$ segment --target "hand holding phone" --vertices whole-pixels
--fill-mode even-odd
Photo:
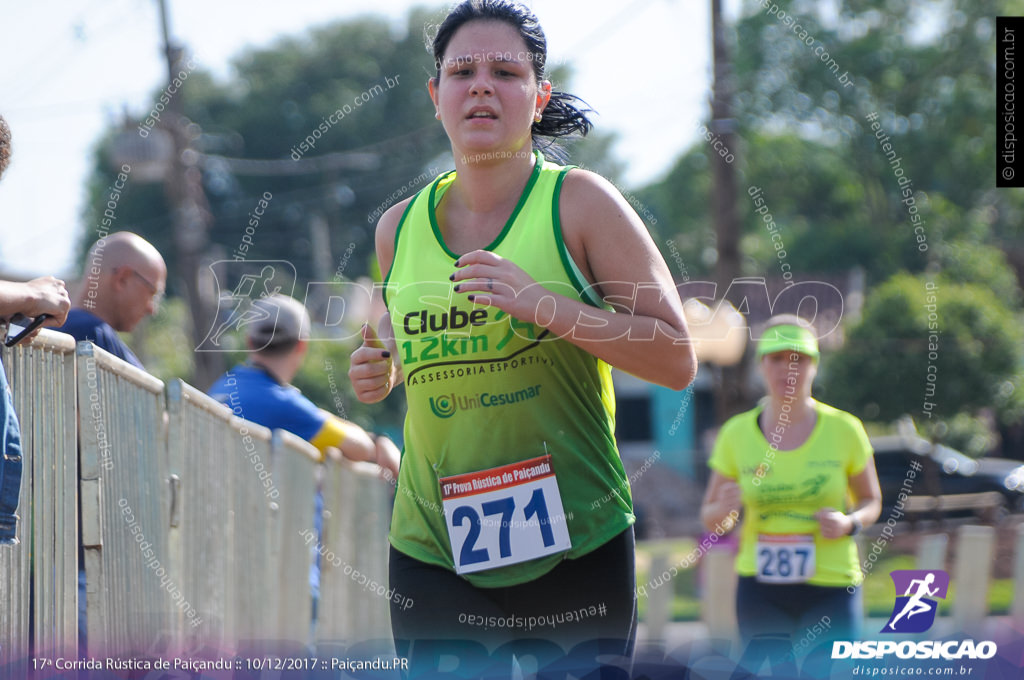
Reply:
[[[53,316],[49,314],[42,314],[34,318],[28,317],[22,314],[15,314],[9,322],[8,327],[7,336],[4,343],[5,347],[12,347],[16,345],[33,334],[33,332],[47,320]]]

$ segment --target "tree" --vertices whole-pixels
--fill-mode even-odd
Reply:
[[[261,260],[288,261],[295,271],[295,296],[303,298],[309,281],[352,280],[375,271],[373,234],[377,219],[390,206],[416,193],[451,165],[449,145],[426,90],[425,80],[435,73],[433,60],[423,45],[424,26],[435,21],[440,11],[417,9],[409,13],[404,34],[396,37],[393,25],[384,18],[368,16],[324,26],[265,48],[247,50],[234,60],[232,76],[221,83],[199,68],[190,73],[181,90],[186,115],[193,123],[193,147],[203,154],[202,181],[214,219],[206,261],[241,259],[237,273]],[[132,229],[151,241],[164,254],[169,270],[168,292],[172,297],[182,292],[172,238],[172,211],[161,187],[131,176],[117,203],[112,230]],[[110,151],[122,130],[109,130],[98,143],[79,252],[81,260],[95,239],[116,171],[109,162]],[[571,143],[572,154],[597,171],[614,173],[618,166],[608,160],[609,135]],[[571,70],[562,66],[550,76],[562,90]],[[221,291],[231,290],[236,281],[218,281]],[[137,135],[135,125],[128,126],[128,136]]]
[[[793,272],[842,272],[861,265],[876,279],[919,259],[910,230],[885,230],[873,228],[862,208],[867,198],[863,181],[845,161],[841,150],[791,134],[749,134],[738,155],[744,166],[740,184],[739,207],[743,220],[742,255],[742,275],[779,275],[779,261],[766,222],[770,218],[778,230]],[[706,148],[696,147],[683,156],[666,180],[640,192],[667,230],[679,230],[673,239],[684,260],[702,274],[714,261],[714,240],[708,224],[709,179]],[[751,194],[758,188],[768,212],[757,214]]]
[[[892,421],[908,413],[918,420],[937,420],[992,406],[1004,416],[1015,415],[1013,405],[999,397],[1022,363],[1021,328],[1016,318],[991,291],[975,284],[956,283],[942,276],[898,274],[874,290],[868,298],[861,321],[848,331],[845,346],[823,363],[825,394],[829,402],[868,420]]]
[[[203,167],[203,182],[214,216],[209,259],[230,259],[237,254],[247,227],[252,225],[261,196],[273,196],[259,218],[244,258],[288,260],[309,281],[326,258],[332,275],[341,255],[355,244],[348,266],[349,278],[367,272],[372,251],[375,209],[413,194],[425,180],[412,184],[447,147],[441,128],[433,123],[433,108],[422,84],[432,64],[422,45],[422,28],[429,13],[422,9],[410,15],[406,35],[396,39],[391,25],[383,18],[367,17],[314,29],[307,36],[284,39],[272,47],[248,50],[235,59],[233,77],[220,84],[199,68],[188,77],[182,90],[186,115],[198,126],[194,147],[208,155]],[[130,226],[158,245],[169,243],[170,211],[159,186],[131,181],[117,208],[118,225]],[[99,223],[105,201],[102,192],[110,184],[111,170],[106,162],[112,132],[100,144],[86,225]],[[340,152],[359,152],[367,155],[363,169],[319,170],[309,160]],[[276,165],[251,170],[224,159],[280,159]],[[96,236],[88,229],[80,247],[83,253]],[[170,271],[177,271],[170,248],[164,248]],[[180,289],[174,280],[168,283],[172,295]],[[406,186],[400,197],[391,193]],[[326,244],[319,240],[326,230]]]
[[[847,329],[847,345],[838,356],[823,358],[822,374],[828,398],[868,419],[889,420],[913,411],[921,421],[929,367],[925,282],[937,282],[942,332],[931,418],[954,424],[974,418],[976,409],[992,407],[1006,423],[1024,416],[1020,394],[1020,350],[1009,339],[1018,337],[1015,315],[1022,309],[1020,281],[1024,279],[1024,193],[994,190],[995,124],[994,16],[1018,14],[1022,2],[839,0],[833,3],[780,0],[746,3],[732,34],[737,95],[734,112],[738,140],[730,148],[744,188],[763,197],[764,207],[755,206],[749,196],[740,195],[742,275],[779,278],[782,251],[796,278],[864,269],[870,307],[855,328]],[[708,208],[711,200],[709,160],[722,141],[708,123],[696,145],[684,153],[666,179],[638,191],[663,226],[663,252],[681,257],[691,274],[708,276],[716,258]],[[773,242],[764,221],[770,220],[783,242]]]
[[[734,151],[744,186],[762,186],[795,267],[810,272],[836,272],[858,264],[866,269],[872,286],[900,269],[919,272],[936,263],[933,244],[959,236],[959,224],[984,222],[985,228],[973,236],[1007,253],[1020,278],[1024,273],[1024,193],[994,190],[995,125],[994,18],[1021,4],[1007,2],[841,0],[833,4],[782,0],[772,3],[748,2],[733,32],[736,84],[735,123],[740,139]],[[668,234],[688,264],[707,267],[716,256],[707,239],[708,155],[714,152],[703,138],[685,155],[666,180],[637,193],[651,204],[661,223],[675,225],[679,234]],[[748,203],[742,207],[744,271],[747,275],[767,272],[762,230]],[[909,183],[930,249],[920,250],[903,189]],[[899,175],[882,148],[879,137],[884,137],[896,152]]]

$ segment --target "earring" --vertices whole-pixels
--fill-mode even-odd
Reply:
[[[435,117],[437,120],[441,120],[441,115],[439,110],[435,112]]]
[[[540,123],[541,122],[543,118],[543,114],[541,113],[537,113],[534,119],[536,123]]]

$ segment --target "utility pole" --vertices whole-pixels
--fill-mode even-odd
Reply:
[[[715,266],[715,278],[718,288],[717,298],[722,299],[731,285],[740,275],[740,224],[737,214],[738,195],[736,173],[733,164],[738,151],[735,121],[732,114],[733,87],[732,68],[722,13],[722,0],[711,0],[713,63],[714,80],[712,93],[710,130],[732,153],[733,160],[729,162],[717,152],[709,153],[712,171],[712,201],[711,210],[716,236],[717,259]],[[745,365],[742,360],[735,365],[721,367],[721,379],[716,397],[717,421],[722,422],[746,407],[745,391],[746,375]]]
[[[217,313],[215,302],[203,295],[199,285],[200,260],[208,245],[208,235],[212,222],[212,215],[202,187],[202,174],[199,166],[200,154],[191,148],[191,138],[184,112],[183,90],[179,87],[169,99],[161,124],[173,140],[173,152],[165,179],[165,193],[173,213],[172,223],[178,278],[185,286],[185,298],[191,314],[193,347],[197,349],[203,341]],[[217,352],[199,351],[193,353],[195,365],[192,383],[203,389],[208,388],[224,369],[223,355]],[[166,0],[159,0],[161,27],[168,70],[168,85],[169,89],[182,69],[184,50],[170,41]]]

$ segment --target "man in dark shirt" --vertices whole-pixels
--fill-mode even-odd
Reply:
[[[142,363],[120,338],[117,332],[130,332],[146,317],[155,313],[164,292],[167,272],[166,266],[160,253],[146,240],[131,232],[117,232],[95,242],[86,259],[84,276],[65,324],[56,330],[72,335],[76,340],[90,340],[99,347],[135,366],[143,368]]]
[[[126,362],[144,370],[143,364],[121,339],[117,332],[130,332],[146,317],[155,313],[165,289],[167,270],[162,256],[148,241],[131,232],[116,232],[97,241],[88,253],[81,281],[65,323],[57,329],[81,341],[87,340]],[[83,551],[79,545],[79,649],[87,649],[86,588]]]

